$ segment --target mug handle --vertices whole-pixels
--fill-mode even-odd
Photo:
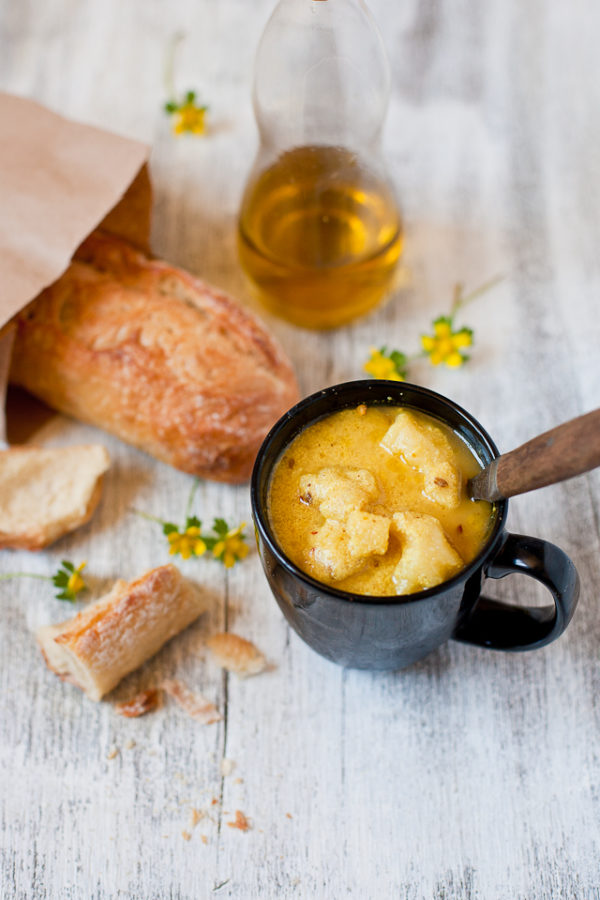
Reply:
[[[566,553],[553,544],[536,538],[515,534],[508,534],[497,553],[484,569],[485,576],[498,579],[513,573],[525,574],[535,579],[548,588],[553,598],[554,604],[542,607],[519,607],[480,596],[465,621],[458,626],[453,635],[454,640],[500,650],[520,651],[542,647],[558,638],[569,624],[578,601],[580,584],[576,568]]]

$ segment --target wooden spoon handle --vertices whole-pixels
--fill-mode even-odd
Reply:
[[[600,466],[600,408],[563,424],[533,439],[512,451],[497,458],[487,469],[485,499],[496,500],[506,498],[562,481]]]

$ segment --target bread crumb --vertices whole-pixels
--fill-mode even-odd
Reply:
[[[201,840],[204,845],[208,844],[208,839],[206,835],[204,834],[201,835]]]
[[[221,761],[220,767],[221,775],[224,777],[231,775],[236,765],[235,761],[230,759],[224,758]]]
[[[286,812],[286,816],[288,819],[292,819],[293,817],[291,813],[290,815],[289,811],[287,814]]]
[[[238,785],[243,784],[244,781],[243,778],[239,777],[234,780],[234,784]]]
[[[211,801],[211,805],[215,806],[218,802],[218,799],[215,797],[213,797]]]
[[[181,833],[184,840],[189,841],[191,840],[191,834],[187,831],[183,829]]]
[[[130,739],[126,742],[125,747],[125,749],[129,750],[134,748],[136,745],[136,741],[132,739]]]
[[[193,718],[205,725],[212,724],[221,720],[222,716],[214,705],[206,698],[200,694],[195,694],[191,691],[181,682],[175,679],[167,679],[161,683],[161,687],[177,702],[179,706]]]
[[[192,807],[190,815],[190,823],[189,827],[192,829],[196,827],[199,822],[205,817],[204,811]]]
[[[259,674],[268,666],[264,656],[253,643],[237,635],[230,633],[220,633],[215,635],[207,641],[207,646],[212,652],[218,664],[225,669],[243,677]]]
[[[240,810],[236,810],[235,814],[235,818],[233,822],[229,822],[226,824],[230,827],[235,828],[239,830],[244,832],[249,831],[251,827],[249,822],[247,818],[244,813]]]
[[[132,718],[142,716],[156,709],[160,706],[161,698],[160,690],[153,688],[138,693],[126,701],[116,704],[115,709],[118,714],[128,718]]]
[[[115,758],[119,753],[119,749],[114,744],[109,751],[106,758],[107,760],[111,760]]]

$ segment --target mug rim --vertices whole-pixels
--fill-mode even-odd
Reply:
[[[365,604],[370,606],[414,603],[432,597],[465,581],[479,568],[495,546],[503,531],[508,509],[508,500],[504,499],[493,504],[495,511],[495,522],[482,548],[470,563],[451,578],[433,587],[403,595],[380,595],[360,594],[342,590],[317,580],[302,570],[287,556],[279,545],[272,530],[260,496],[260,482],[267,453],[272,443],[283,429],[304,410],[328,395],[336,396],[363,389],[369,392],[375,387],[395,392],[408,388],[412,393],[431,398],[451,408],[467,422],[490,452],[493,459],[501,455],[495,443],[486,430],[469,412],[449,398],[430,389],[410,382],[379,379],[361,379],[328,386],[303,398],[280,417],[265,437],[256,456],[251,479],[251,507],[255,526],[278,561],[290,574],[306,584],[310,588],[340,601]],[[353,404],[345,404],[315,417],[300,428],[292,440],[303,430],[326,416],[350,407]],[[275,465],[290,442],[287,442],[270,465],[266,478],[270,480]],[[433,418],[440,418],[427,410],[412,406]],[[411,406],[400,402],[396,405]]]

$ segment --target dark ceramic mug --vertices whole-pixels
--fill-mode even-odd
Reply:
[[[259,451],[252,476],[251,497],[259,551],[269,585],[285,617],[302,639],[318,653],[344,666],[368,669],[398,669],[412,664],[451,638],[485,647],[513,651],[539,648],[556,639],[566,628],[576,607],[579,591],[578,573],[568,556],[555,545],[536,538],[506,533],[507,500],[495,504],[491,531],[482,551],[459,574],[434,588],[403,596],[374,597],[349,593],[318,582],[289,560],[279,546],[269,524],[267,504],[270,476],[281,453],[304,427],[331,413],[360,404],[402,406],[420,410],[447,424],[467,442],[483,466],[499,454],[494,442],[475,419],[451,401],[427,389],[407,383],[369,380],[350,382],[325,389],[302,400],[275,424]],[[513,606],[483,597],[481,591],[485,578],[499,579],[512,572],[527,575],[541,582],[551,592],[553,604],[539,608]]]

